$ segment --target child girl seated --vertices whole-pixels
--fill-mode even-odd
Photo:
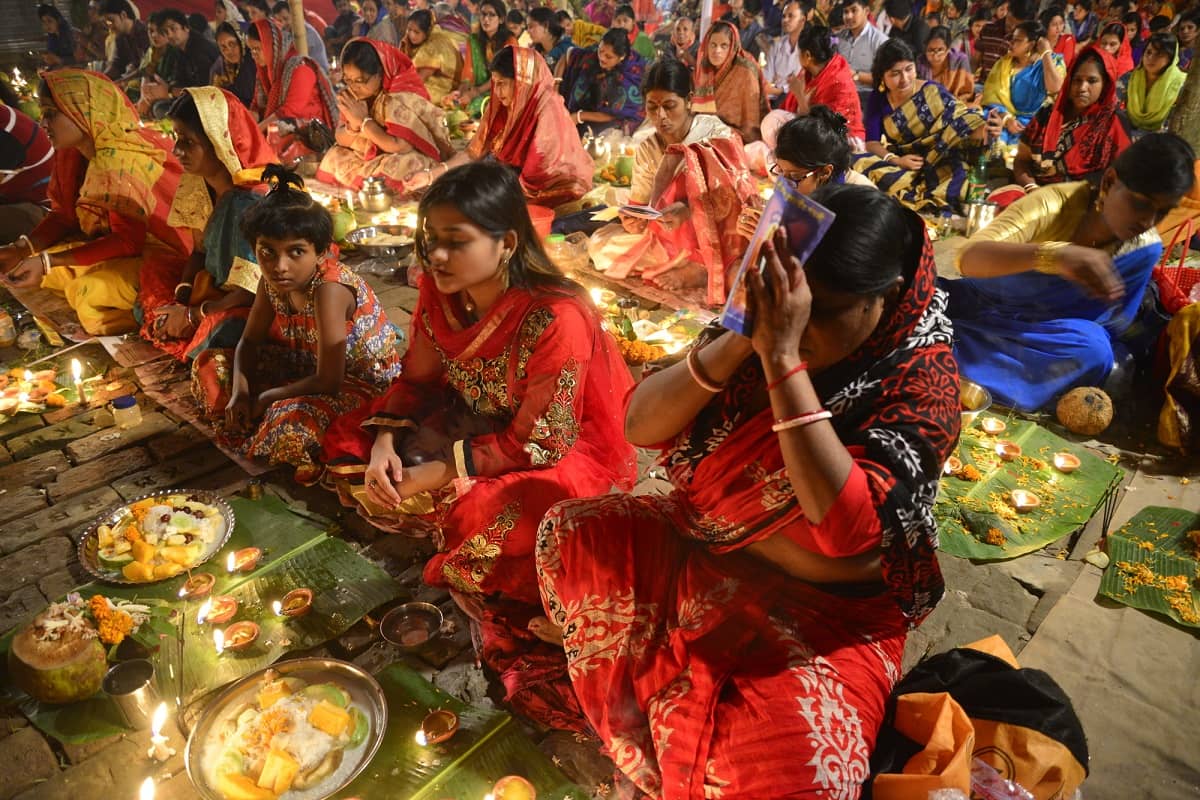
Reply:
[[[321,435],[335,418],[381,393],[401,371],[394,332],[370,287],[331,253],[332,221],[327,211],[304,191],[301,178],[277,165],[269,165],[263,177],[275,184],[269,193],[244,216],[241,233],[252,244],[262,275],[244,332],[235,350],[207,349],[193,361],[193,394],[208,416],[214,418],[221,442],[249,457],[297,467],[296,480],[304,482],[316,479],[315,459]]]

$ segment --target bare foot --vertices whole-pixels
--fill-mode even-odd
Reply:
[[[564,646],[563,633],[562,629],[550,622],[546,616],[539,616],[531,619],[526,628],[539,639],[547,643],[560,647]]]
[[[654,277],[650,281],[661,288],[671,291],[693,288],[701,288],[706,286],[708,277],[706,269],[702,266],[697,264],[687,264]]]

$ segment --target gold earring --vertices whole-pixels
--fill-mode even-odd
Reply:
[[[1104,201],[1106,194],[1105,190],[1101,190],[1094,204],[1094,207],[1097,213],[1102,212],[1103,208]]]
[[[507,289],[509,285],[509,264],[512,257],[512,251],[506,251],[499,265],[499,277],[503,288]]]

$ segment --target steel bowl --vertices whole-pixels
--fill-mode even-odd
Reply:
[[[425,645],[438,635],[444,619],[442,612],[432,604],[420,602],[411,602],[399,606],[391,610],[381,619],[379,627],[380,635],[387,641],[405,650],[415,650]]]
[[[989,409],[992,404],[992,398],[990,392],[984,387],[965,378],[960,378],[960,400],[962,411],[962,428],[969,427],[981,413]]]
[[[408,255],[414,249],[415,243],[411,235],[411,229],[401,225],[372,225],[356,229],[347,235],[346,241],[368,256],[378,258],[386,258],[391,257],[402,258]],[[368,240],[381,235],[404,237],[408,241],[394,244],[369,244]]]

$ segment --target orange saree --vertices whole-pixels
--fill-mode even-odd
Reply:
[[[493,98],[484,112],[478,131],[466,150],[474,160],[490,155],[518,170],[522,187],[529,202],[552,208],[579,199],[592,187],[593,161],[585,151],[561,96],[557,93],[552,76],[542,57],[532,49],[513,47],[515,86],[512,100],[506,105]]]

